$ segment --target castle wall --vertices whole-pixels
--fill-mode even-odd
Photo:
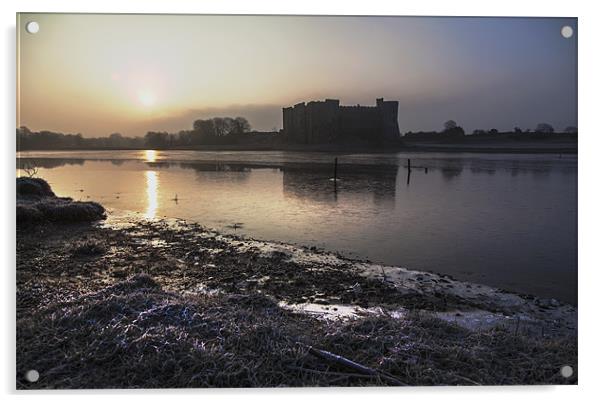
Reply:
[[[306,108],[305,103],[298,103],[293,108],[293,117],[294,137],[295,141],[301,143],[308,143],[307,123],[306,116]]]
[[[379,139],[382,126],[379,109],[376,107],[355,106],[351,107],[340,107],[340,128],[342,136],[346,139],[353,140],[375,141]]]
[[[328,143],[333,142],[337,135],[339,130],[339,100],[327,100],[324,102],[308,102],[306,109],[307,141],[311,144]]]
[[[287,142],[291,141],[291,134],[293,131],[293,108],[289,107],[285,108],[283,108],[283,131],[286,138]]]
[[[297,104],[292,107],[283,108],[283,131],[287,142],[303,144],[324,144],[328,143],[361,141],[366,142],[380,143],[384,141],[394,141],[400,138],[397,120],[398,106],[398,101],[384,101],[379,97],[376,106],[340,106],[338,100],[330,99]]]

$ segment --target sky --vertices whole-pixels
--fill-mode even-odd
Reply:
[[[376,97],[399,101],[399,131],[441,130],[445,121],[452,119],[467,130],[496,128],[507,131],[515,127],[532,128],[545,121],[560,130],[568,126],[577,126],[577,20],[572,18],[352,17],[292,16],[116,15],[84,14],[21,14],[18,21],[18,126],[69,133],[81,133],[87,137],[106,136],[115,132],[128,136],[142,136],[148,131],[177,131],[191,128],[194,119],[218,116],[245,116],[256,130],[280,129],[282,125],[282,108],[299,102],[329,98],[340,99],[342,105],[374,105]],[[30,20],[39,23],[39,31],[32,35],[24,29]],[[574,35],[567,39],[560,34],[565,25],[573,27]]]

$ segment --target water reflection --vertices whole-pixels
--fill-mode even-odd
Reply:
[[[441,166],[439,168],[441,172],[442,176],[444,180],[449,181],[461,175],[463,171],[466,162],[462,160],[456,159],[449,159],[440,161]],[[468,164],[474,164],[474,161],[472,161]]]
[[[156,162],[157,156],[157,151],[155,150],[145,150],[144,153],[144,158],[146,162]]]
[[[394,204],[398,167],[390,165],[354,166],[340,164],[336,190],[332,178],[331,166],[317,165],[306,167],[284,165],[282,168],[283,192],[285,196],[302,200],[322,203],[337,202],[341,196],[347,201],[355,199],[362,203],[372,202],[381,206],[392,208]],[[365,196],[372,197],[371,200]]]
[[[221,159],[215,156],[216,152],[203,152],[142,150],[144,151],[113,151],[109,153],[61,152],[22,152],[17,160],[19,168],[25,164],[42,168],[55,168],[67,165],[83,165],[87,161],[109,161],[115,165],[121,165],[127,161],[143,161],[151,167],[175,167],[190,168],[199,171],[246,171],[256,168],[300,168],[309,171],[320,167],[332,177],[332,164],[328,155],[319,155],[320,160],[315,162],[309,160],[314,154],[308,153],[306,160],[300,155],[290,161],[282,161],[283,155],[268,161],[269,153],[228,153],[222,152]],[[412,169],[426,172],[430,170],[439,171],[446,180],[460,176],[464,168],[475,174],[492,175],[505,172],[513,176],[524,175],[533,175],[542,176],[554,173],[559,173],[570,176],[576,173],[577,156],[568,156],[562,159],[545,155],[460,155],[451,159],[448,154],[442,156],[432,153],[412,157]],[[374,167],[378,170],[377,166],[390,165],[406,168],[405,154],[395,158],[388,156],[360,156],[350,155],[339,158],[339,164],[343,169],[345,165],[352,166],[354,171],[358,168]],[[199,157],[191,161],[190,156]]]
[[[155,171],[145,171],[146,179],[146,184],[147,206],[145,216],[147,219],[151,219],[155,218],[159,204],[158,200],[159,182],[158,173]]]
[[[85,162],[85,159],[75,158],[69,158],[65,159],[57,158],[17,158],[17,168],[22,169],[28,167],[39,168],[43,168],[50,169],[60,167],[66,165],[76,165],[83,166]]]
[[[110,209],[138,211],[150,219],[165,216],[187,219],[223,231],[236,231],[252,237],[319,246],[348,255],[412,268],[446,273],[463,280],[475,281],[513,290],[574,301],[576,297],[576,262],[577,158],[536,155],[435,154],[425,153],[411,155],[411,173],[406,169],[407,154],[339,155],[337,192],[332,181],[334,155],[324,153],[214,152],[145,150],[138,151],[23,153],[16,166],[39,166],[38,176],[47,180],[58,195],[98,201]]]

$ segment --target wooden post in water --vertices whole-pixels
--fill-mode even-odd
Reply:
[[[338,162],[338,158],[335,157],[334,162],[334,187],[335,193],[337,190],[337,174]]]
[[[336,183],[337,176],[337,172],[338,158],[335,157],[334,162],[334,177]]]
[[[411,161],[408,157],[408,170],[411,170]]]

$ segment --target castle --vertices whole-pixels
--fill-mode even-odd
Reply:
[[[341,106],[339,100],[329,99],[322,101],[313,101],[306,103],[302,102],[290,107],[283,108],[283,133],[287,143],[311,144],[342,143],[355,142],[383,143],[399,141],[400,136],[398,122],[398,101],[384,101],[382,97],[375,101],[377,106]]]

